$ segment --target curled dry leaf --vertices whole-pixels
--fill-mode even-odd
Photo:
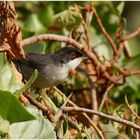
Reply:
[[[0,52],[7,52],[7,54],[11,57],[9,58],[14,58],[15,56],[11,50],[10,46],[8,45],[10,44],[5,43],[1,45],[0,48]]]
[[[16,57],[14,58],[19,59],[23,57],[24,57],[24,52],[22,46],[22,38],[21,29],[17,26],[16,26],[12,29],[11,30],[11,31],[7,39],[7,43],[10,45],[11,49],[11,50],[14,54]]]
[[[5,1],[1,2],[0,3],[0,10],[1,8],[0,15],[0,30],[1,32],[0,37],[1,41],[2,39],[0,49],[1,52],[5,52],[6,51],[8,55],[11,59],[19,59],[24,57],[24,51],[22,47],[22,36],[20,27],[18,27],[15,23],[15,19],[16,21],[17,16],[14,5],[14,3],[10,1],[4,2]]]

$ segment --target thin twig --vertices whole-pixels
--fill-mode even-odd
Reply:
[[[91,86],[91,91],[90,89],[91,93],[92,107],[92,109],[97,111],[98,110],[98,106],[97,95],[96,90],[94,86]],[[98,118],[98,116],[93,115],[92,120],[93,120],[95,124],[97,124]]]
[[[110,63],[112,66],[115,62],[116,63],[124,49],[125,45],[124,46],[124,42],[121,42],[119,46],[118,50],[115,57],[110,61]]]
[[[70,125],[78,131],[80,131],[78,124],[78,123],[75,122],[70,119],[67,115],[63,113],[62,116],[63,119],[67,119]]]
[[[103,25],[101,20],[98,15],[96,11],[95,4],[93,4],[94,8],[93,9],[93,13],[98,24],[102,32],[105,36],[110,44],[115,54],[117,54],[117,49],[115,44],[110,36],[107,32]]]
[[[38,107],[40,109],[45,112],[46,112],[50,111],[44,106],[36,100],[29,94],[27,94],[23,95],[29,99],[30,102],[31,100],[31,104],[32,103]]]
[[[29,104],[29,100],[23,95],[21,94],[19,98],[19,99],[24,105],[25,106]]]
[[[89,7],[88,5],[88,8],[86,7],[83,9],[82,10],[84,16],[82,16],[83,26],[84,30],[87,43],[88,49],[90,52],[92,50],[91,45],[91,44],[88,32],[88,27],[90,24],[93,14],[93,10],[91,10],[92,8],[92,3]],[[87,13],[89,13],[89,12],[92,14],[87,16]]]
[[[133,38],[140,34],[140,27],[139,27],[136,29],[137,30],[127,36],[122,39],[124,40],[128,40]]]
[[[45,113],[46,113],[48,118],[52,121],[54,120],[54,116],[51,114],[49,109],[41,104],[41,103],[36,100],[29,94],[25,94],[24,96],[28,98],[28,100],[38,108],[44,112]]]
[[[49,111],[54,113],[49,106],[47,102],[43,97],[44,96],[40,95],[40,98],[43,102],[46,107],[46,109],[47,107]]]
[[[108,115],[104,113],[89,109],[77,107],[75,106],[73,107],[65,107],[64,106],[63,111],[67,112],[71,111],[84,112],[94,114],[108,119],[116,122],[121,123],[134,128],[135,129],[140,132],[140,126],[135,124],[136,123],[130,122],[130,121],[119,118],[114,117],[110,115]]]
[[[119,58],[122,52],[125,47],[125,41],[135,37],[140,34],[140,26],[138,29],[131,34],[127,36],[122,38],[120,43],[119,48],[117,51],[116,55],[110,62],[112,66]]]
[[[113,88],[114,84],[110,84],[112,85],[108,86],[104,94],[101,102],[99,107],[99,111],[101,111],[107,96],[110,90]]]
[[[62,108],[66,106],[67,103],[70,99],[73,94],[72,92],[66,99],[64,103],[60,108],[54,117],[55,117],[55,122],[57,122],[62,115],[63,113]]]
[[[125,73],[126,76],[137,75],[139,75],[140,74],[140,70],[130,70],[132,71],[126,70]]]
[[[129,109],[136,117],[140,122],[140,116],[138,116],[138,115],[132,108],[129,104],[127,98],[127,96],[125,96],[125,100],[126,104]]]
[[[93,122],[86,113],[82,113],[85,117],[89,123],[95,130],[100,137],[100,138],[104,139],[104,137],[102,133],[103,132],[99,130],[99,128],[95,126]],[[59,88],[54,87],[53,87],[59,94],[65,98],[67,97],[58,89]],[[72,106],[79,107],[77,105],[70,100],[68,101]]]
[[[101,129],[103,134],[105,138],[105,139],[109,139],[108,138],[104,130],[104,129],[103,125],[101,121],[98,121],[98,126],[100,129],[100,131]]]
[[[123,74],[118,76],[114,79],[117,81],[118,81],[127,76],[129,76],[140,75],[140,70],[123,70],[120,68],[119,67],[119,71]]]
[[[140,123],[140,117],[132,108],[128,102],[127,97],[125,94],[125,100],[126,104],[129,109],[135,116],[138,120],[138,123]],[[136,132],[136,139],[139,139],[140,137],[140,132]]]
[[[85,23],[84,19],[83,21],[83,25],[85,34],[88,47],[88,50],[91,51],[92,50],[91,45],[90,39],[88,33],[88,27],[87,23]]]

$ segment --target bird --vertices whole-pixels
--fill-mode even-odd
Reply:
[[[38,76],[36,80],[34,82],[32,86],[32,87],[41,89],[44,88],[48,88],[54,86],[56,86],[61,83],[64,79],[68,77],[70,71],[75,69],[80,63],[82,61],[87,57],[78,49],[72,46],[66,46],[53,53],[49,54],[44,54],[30,53],[26,53],[25,58],[18,60],[15,61],[15,64],[17,68],[18,66],[18,71],[22,74],[24,79],[25,79],[27,82],[36,68],[38,71]]]

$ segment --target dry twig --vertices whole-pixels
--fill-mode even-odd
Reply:
[[[64,103],[60,108],[54,117],[55,118],[55,122],[57,122],[62,115],[63,114],[62,109],[62,108],[66,106],[67,103],[70,99],[72,95],[72,92],[66,99]]]
[[[54,117],[51,113],[49,109],[45,106],[44,106],[39,102],[33,98],[30,94],[25,94],[24,96],[28,98],[28,100],[38,108],[44,112],[45,113],[46,113],[48,118],[52,121],[54,121]]]
[[[138,116],[138,115],[132,108],[129,104],[127,98],[127,96],[125,96],[125,100],[126,104],[129,109],[136,117],[140,122],[140,116]]]
[[[139,35],[140,35],[140,27],[138,27],[134,32],[123,38],[123,41],[125,41],[133,38]]]
[[[117,49],[115,44],[110,36],[107,32],[103,25],[101,20],[98,15],[96,11],[95,4],[93,4],[94,8],[93,9],[93,13],[98,24],[102,32],[105,36],[110,44],[115,54],[117,54]]]
[[[104,137],[102,133],[102,131],[100,131],[98,127],[94,125],[93,121],[91,120],[87,114],[83,112],[83,114],[89,123],[93,128],[94,130],[95,128],[95,130],[100,137],[100,138],[104,139]],[[65,98],[67,97],[58,89],[59,88],[54,87],[53,87],[59,94]],[[79,107],[77,105],[70,100],[67,101],[71,104],[70,105],[77,107]]]
[[[63,111],[67,112],[71,111],[84,112],[94,114],[108,119],[109,120],[110,120],[120,123],[124,124],[131,127],[135,129],[139,132],[140,132],[140,126],[135,124],[136,123],[130,122],[130,121],[119,118],[114,117],[110,115],[108,115],[104,113],[89,109],[77,107],[76,106],[74,107],[66,107],[62,108],[63,110]]]
[[[101,102],[99,107],[99,111],[101,111],[107,96],[110,90],[113,88],[114,84],[110,84],[112,85],[108,86],[104,94]]]

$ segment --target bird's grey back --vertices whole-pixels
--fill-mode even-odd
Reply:
[[[25,79],[28,80],[36,68],[40,73],[42,69],[42,68],[47,66],[47,64],[54,63],[56,62],[52,60],[54,59],[52,59],[50,58],[50,54],[43,54],[39,55],[41,54],[30,53],[26,53],[26,55],[25,59],[19,60],[18,60],[15,62],[16,64],[19,68],[19,70],[22,74]]]
[[[35,69],[37,69],[39,73],[38,77],[32,86],[34,87],[41,88],[50,87],[56,85],[57,85],[64,79],[68,76],[68,71],[65,70],[63,66],[62,68],[57,62],[59,62],[60,61],[56,61],[55,55],[46,54],[42,55],[38,54],[28,53],[27,55],[26,53],[26,58],[21,60],[18,60],[16,63],[18,64],[20,71],[22,74],[25,80],[28,80],[31,76]]]

